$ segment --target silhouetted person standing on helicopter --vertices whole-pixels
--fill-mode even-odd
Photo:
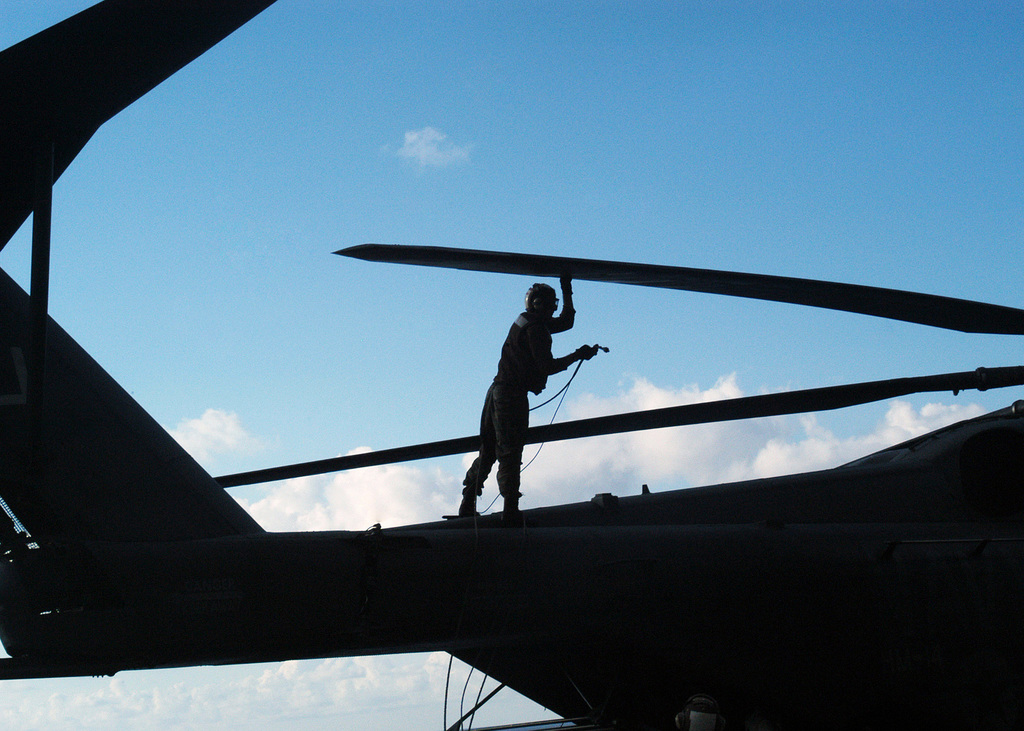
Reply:
[[[552,334],[569,330],[574,324],[575,312],[572,302],[571,278],[563,276],[560,281],[563,301],[562,313],[556,319],[553,314],[559,305],[555,290],[547,284],[536,283],[526,292],[525,312],[521,313],[512,326],[502,348],[497,374],[487,393],[481,419],[481,443],[479,455],[466,474],[459,516],[466,517],[476,515],[476,500],[494,463],[498,462],[497,479],[499,491],[504,499],[503,517],[507,523],[519,522],[520,468],[529,419],[528,391],[539,395],[545,387],[549,375],[565,370],[573,362],[591,359],[599,347],[584,345],[569,355],[556,359],[551,355]]]

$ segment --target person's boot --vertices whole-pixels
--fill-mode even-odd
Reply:
[[[508,495],[504,495],[504,506],[502,516],[503,524],[508,527],[519,527],[523,524],[522,514],[519,508],[519,499],[522,495],[518,491],[513,494]]]
[[[466,485],[463,491],[463,498],[458,513],[459,517],[473,517],[477,515],[476,508],[476,500],[478,493],[474,487]]]
[[[458,513],[458,517],[474,517],[476,514],[476,500],[475,496],[468,496],[464,495]]]

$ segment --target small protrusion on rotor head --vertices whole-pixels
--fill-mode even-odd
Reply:
[[[985,367],[980,367],[975,370],[978,378],[977,391],[986,391],[988,388],[988,371]]]
[[[710,696],[703,694],[698,694],[690,697],[683,710],[675,718],[676,727],[682,731],[723,731],[727,725],[724,717],[720,715],[718,703]]]

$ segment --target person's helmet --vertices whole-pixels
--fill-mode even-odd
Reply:
[[[527,312],[534,312],[544,310],[549,310],[552,312],[557,309],[558,301],[555,290],[549,285],[542,283],[534,283],[527,292],[525,298],[525,308]]]

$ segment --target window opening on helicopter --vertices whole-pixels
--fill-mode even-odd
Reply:
[[[961,483],[964,495],[971,507],[989,517],[1005,518],[1024,510],[1024,435],[1008,428],[993,428],[974,435],[967,439],[961,447],[959,461]]]
[[[9,405],[23,405],[27,403],[27,368],[22,348],[11,346],[10,351],[10,367],[6,361],[0,372],[0,406]]]

